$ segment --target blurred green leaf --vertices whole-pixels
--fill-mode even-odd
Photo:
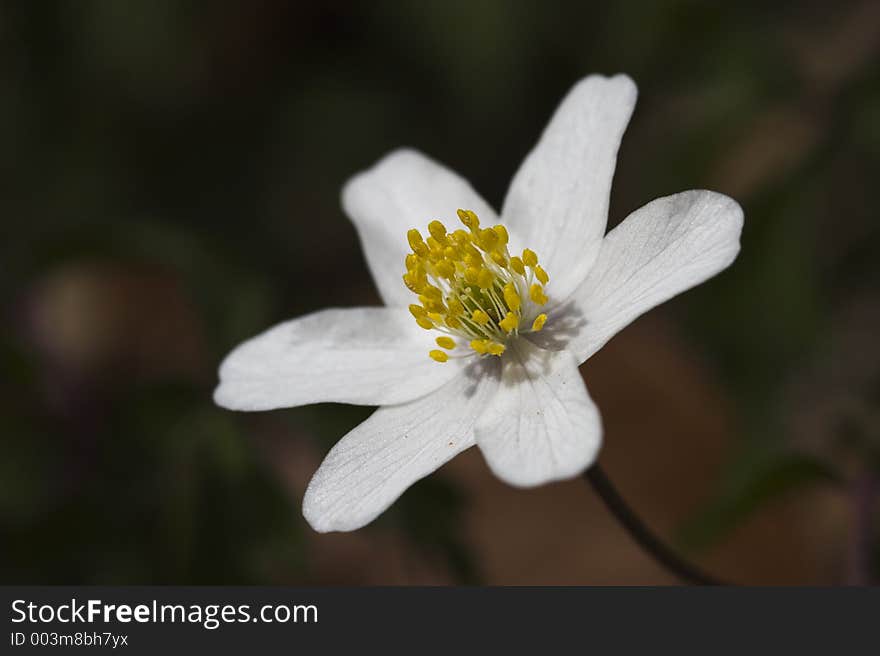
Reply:
[[[762,507],[788,494],[816,485],[840,483],[839,476],[824,462],[807,454],[789,453],[777,453],[760,462],[741,463],[739,470],[729,477],[728,483],[719,496],[712,501],[679,531],[679,542],[689,549],[704,549],[725,538],[729,533]]]
[[[424,554],[430,557],[444,559],[460,583],[472,585],[480,584],[479,572],[466,544],[461,538],[464,506],[466,499],[456,487],[436,476],[431,476],[416,483],[394,504],[386,522],[396,521]]]

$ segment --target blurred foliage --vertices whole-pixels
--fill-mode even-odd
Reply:
[[[844,479],[878,452],[876,336],[849,340],[844,318],[876,328],[880,231],[871,196],[880,172],[880,51],[876,2],[703,3],[691,1],[591,3],[500,2],[343,2],[17,1],[0,3],[0,127],[3,219],[0,348],[4,392],[0,405],[4,452],[0,462],[0,565],[3,582],[254,583],[312,580],[299,505],[251,443],[262,421],[217,410],[210,401],[217,362],[234,344],[274,322],[327,305],[375,303],[356,239],[337,203],[344,179],[394,147],[411,144],[448,163],[498,205],[511,175],[569,85],[588,72],[627,72],[639,83],[641,101],[621,151],[612,204],[612,224],[651,198],[688,188],[710,187],[737,197],[747,211],[742,254],[732,270],[668,305],[736,407],[738,441],[716,495],[685,531],[699,544],[712,544],[757,508],[797,486]],[[461,581],[480,579],[460,537],[461,497],[448,483],[431,479],[415,486],[377,526],[402,531],[421,548],[446,560]],[[359,421],[367,411],[320,406],[271,414],[295,439],[315,443],[320,451]],[[792,422],[831,399],[841,400],[809,430],[795,429]],[[866,447],[853,449],[838,442],[854,432]]]
[[[825,461],[799,453],[782,452],[771,456],[766,456],[759,462],[740,463],[727,477],[726,485],[713,502],[681,530],[680,540],[684,545],[693,549],[702,548],[723,536],[762,506],[779,496],[819,483],[840,484],[841,480]]]

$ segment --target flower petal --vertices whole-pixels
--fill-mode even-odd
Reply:
[[[490,405],[480,417],[475,428],[476,440],[491,469],[498,477],[512,485],[525,487],[573,477],[582,472],[594,461],[601,443],[602,429],[599,413],[589,396],[572,354],[565,351],[545,351],[522,339],[514,343],[505,358],[500,387]]]
[[[355,530],[369,523],[392,504],[409,486],[437,469],[455,455],[473,445],[473,423],[498,385],[496,363],[474,363],[460,376],[432,394],[408,404],[378,409],[371,417],[351,431],[333,447],[310,482],[303,501],[303,514],[311,526],[318,532]]]
[[[619,144],[634,108],[637,94],[635,84],[625,74],[609,78],[593,75],[579,82],[561,103],[536,146],[527,157],[513,179],[502,209],[502,216],[519,246],[533,249],[546,264],[545,268],[551,276],[551,293],[558,298],[565,298],[586,276],[597,255],[606,226],[611,185]]]
[[[342,193],[343,208],[356,226],[369,268],[385,305],[400,306],[411,303],[413,296],[401,281],[405,270],[404,257],[409,250],[406,233],[411,228],[417,228],[425,235],[428,223],[437,218],[451,228],[457,220],[456,210],[461,208],[474,210],[484,222],[497,223],[497,213],[474,191],[467,181],[443,166],[414,150],[402,149],[388,154],[370,169],[355,176],[347,182]]]
[[[406,402],[424,395],[441,386],[461,371],[457,361],[440,364],[430,359],[427,352],[433,347],[432,334],[417,326],[407,310],[386,308],[327,309],[282,323],[241,344],[228,355],[220,367],[220,383],[213,397],[220,406],[237,410],[264,410],[323,402],[336,402],[366,405],[382,405]]]
[[[618,332],[644,312],[715,275],[731,264],[739,252],[743,215],[740,205],[728,197],[714,192],[694,190],[658,199],[637,210],[606,236],[596,264],[584,282],[547,322],[547,335],[537,335],[535,341],[546,349],[556,333],[566,335],[558,345],[576,354],[580,363],[586,360]]]

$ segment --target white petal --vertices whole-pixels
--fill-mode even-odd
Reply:
[[[598,411],[589,396],[572,354],[565,351],[544,351],[520,338],[505,355],[501,383],[490,405],[478,420],[475,431],[477,442],[493,472],[504,481],[517,486],[532,486],[573,477],[582,472],[594,461],[601,443],[602,427]]]
[[[443,166],[414,150],[403,149],[391,152],[370,169],[355,176],[347,182],[342,193],[343,208],[356,226],[369,268],[385,305],[396,306],[410,304],[414,297],[401,281],[405,270],[404,257],[409,250],[406,233],[410,228],[417,228],[426,236],[428,223],[436,218],[451,229],[458,221],[456,211],[461,208],[474,210],[484,223],[497,223],[497,215],[464,179]]]
[[[352,308],[324,310],[280,324],[241,344],[227,356],[220,368],[220,383],[215,393],[215,400],[219,405],[236,410],[264,410],[323,402],[336,402],[367,405],[380,405],[406,402],[438,388],[459,373],[459,362],[436,363],[428,355],[434,334],[417,326],[407,310],[396,308]]]
[[[404,405],[382,408],[340,440],[329,453],[309,484],[303,502],[303,514],[312,527],[319,532],[356,530],[370,522],[393,503],[409,486],[437,469],[455,455],[473,445],[473,425],[477,416],[497,387],[497,363],[475,363],[458,377],[428,396]]]
[[[563,100],[534,149],[528,156],[513,179],[503,206],[502,220],[508,224],[517,246],[530,248],[536,252],[551,277],[549,292],[557,298],[564,298],[583,280],[595,260],[606,226],[611,185],[619,144],[634,107],[637,93],[634,83],[625,74],[609,78],[593,75],[579,82]]]
[[[738,204],[724,195],[709,191],[688,191],[653,201],[633,213],[606,236],[596,264],[588,277],[567,302],[555,310],[547,324],[546,335],[536,335],[536,342],[545,347],[551,347],[550,341],[558,338],[558,346],[576,354],[582,363],[619,331],[644,312],[717,274],[732,263],[739,251],[743,214]]]

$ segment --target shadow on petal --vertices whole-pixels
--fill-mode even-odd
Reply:
[[[552,351],[558,351],[566,349],[570,341],[581,333],[588,322],[581,309],[570,299],[561,305],[554,308],[548,313],[548,319],[543,330],[535,333],[528,333],[526,337],[531,343],[542,349]]]

